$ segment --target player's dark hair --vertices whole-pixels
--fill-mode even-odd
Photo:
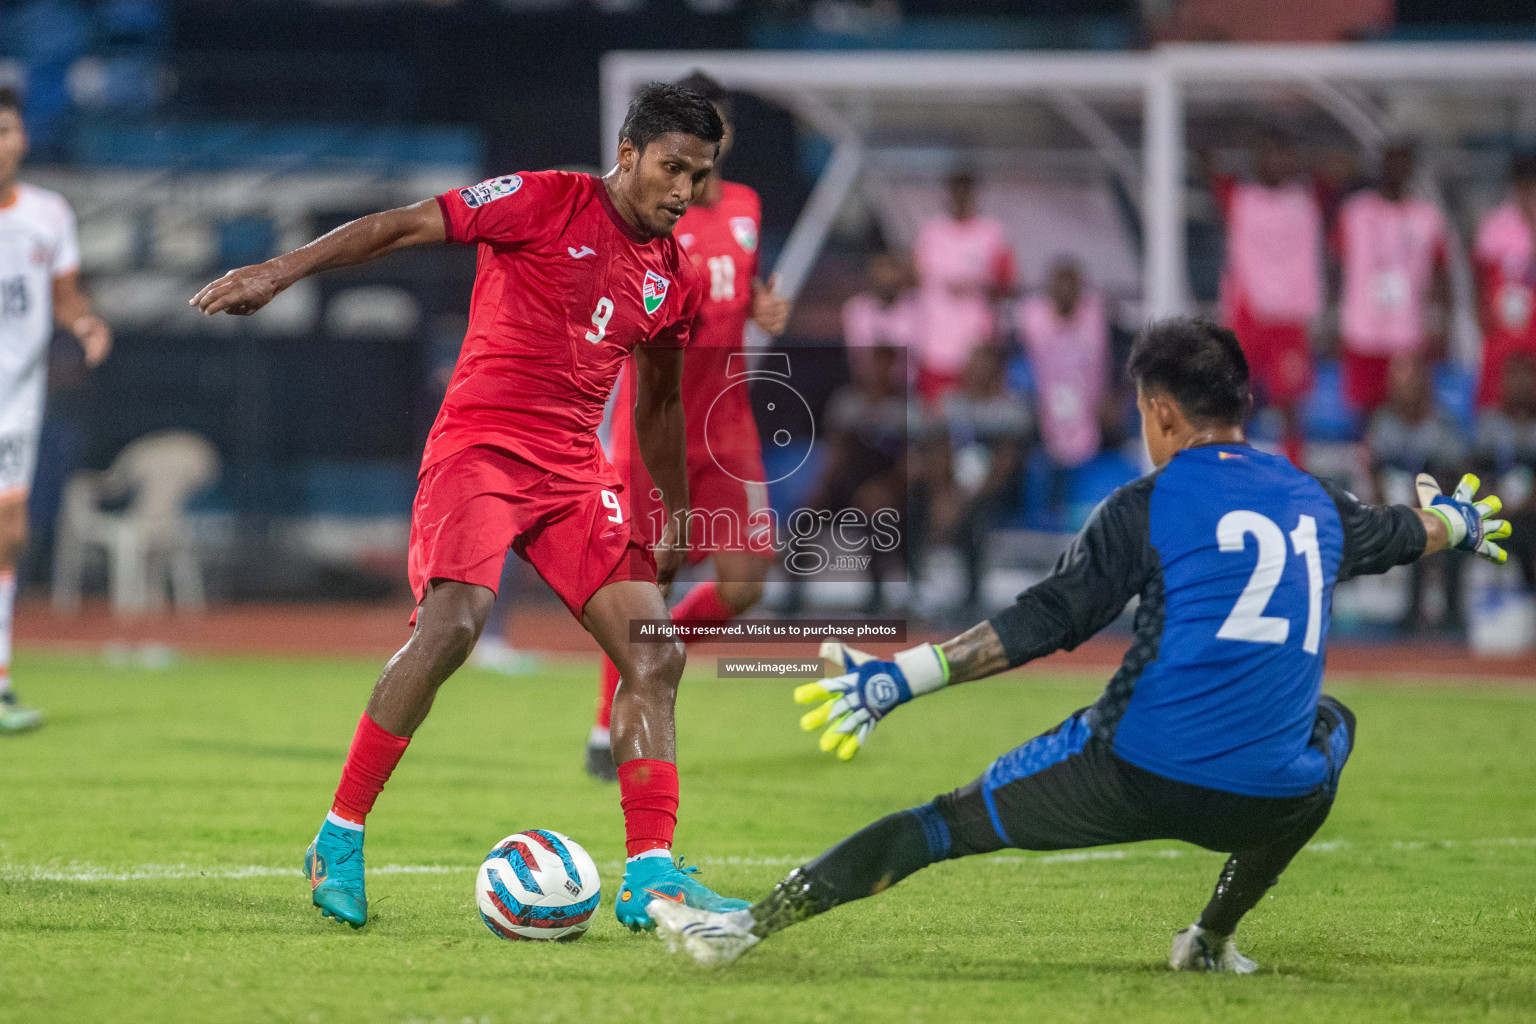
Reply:
[[[22,111],[22,99],[18,90],[11,86],[0,86],[0,110],[10,110],[15,112],[19,115]]]
[[[690,135],[710,143],[720,143],[725,132],[720,116],[710,101],[697,93],[677,85],[655,81],[640,89],[630,104],[620,132],[620,140],[628,140],[642,153],[650,143],[667,134],[678,133]]]
[[[1132,381],[1143,391],[1161,392],[1173,398],[1187,418],[1196,423],[1241,424],[1251,409],[1250,368],[1233,331],[1202,319],[1177,317],[1150,323],[1137,338],[1130,353],[1127,370]]]
[[[700,95],[716,107],[724,122],[731,123],[733,111],[730,92],[714,78],[699,70],[695,70],[676,84],[680,87]]]

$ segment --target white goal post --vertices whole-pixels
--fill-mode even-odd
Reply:
[[[1389,132],[1389,114],[1373,100],[1371,89],[1386,86],[1465,88],[1528,100],[1536,94],[1536,44],[1405,44],[1275,45],[1173,44],[1142,52],[1080,53],[1018,51],[961,53],[877,52],[831,53],[696,51],[612,52],[604,57],[601,74],[602,152],[610,159],[629,98],[646,81],[679,79],[697,68],[734,90],[754,93],[781,104],[832,143],[833,151],[777,261],[787,294],[796,294],[814,265],[840,206],[866,169],[871,129],[879,105],[914,101],[963,103],[1000,97],[1047,106],[1074,130],[1138,203],[1143,225],[1142,293],[1144,314],[1153,317],[1188,311],[1191,305],[1185,271],[1185,128],[1191,101],[1227,90],[1280,87],[1298,91],[1339,124],[1368,152],[1379,149]],[[1470,284],[1463,259],[1455,253],[1458,309],[1470,315]],[[1139,152],[1106,111],[1132,112],[1140,127]]]

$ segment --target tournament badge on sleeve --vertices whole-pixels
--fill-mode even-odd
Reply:
[[[652,270],[647,270],[642,287],[642,295],[644,307],[647,314],[654,314],[665,300],[669,286],[669,280]]]
[[[758,240],[757,225],[751,217],[740,216],[729,218],[729,228],[735,240],[742,249],[749,253],[753,252],[757,249]]]

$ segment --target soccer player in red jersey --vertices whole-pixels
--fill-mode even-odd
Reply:
[[[691,565],[713,556],[717,580],[695,585],[671,613],[677,623],[725,621],[743,613],[760,600],[768,568],[774,558],[767,529],[752,516],[767,508],[767,489],[756,422],[747,398],[748,386],[731,381],[745,369],[732,364],[732,356],[741,353],[749,318],[771,336],[784,332],[791,305],[757,274],[762,203],[753,188],[721,179],[720,166],[734,138],[728,90],[699,71],[677,84],[709,100],[726,127],[719,153],[698,197],[673,232],[701,280],[703,293],[684,360],[682,390],[687,436],[687,471],[692,521],[687,559]],[[634,406],[634,371],[623,373],[609,442],[615,468],[630,485],[632,508],[637,524],[652,537],[664,516],[643,465],[635,464],[635,436],[625,411]],[[604,657],[595,724],[586,747],[586,772],[608,782],[617,778],[611,744],[611,712],[622,673],[611,658]]]
[[[613,732],[629,858],[615,908],[621,922],[633,929],[651,927],[646,907],[656,897],[701,906],[746,905],[720,897],[674,866],[670,853],[678,802],[673,703],[686,655],[677,643],[631,643],[630,621],[668,618],[663,592],[681,562],[688,501],[680,382],[683,353],[700,295],[690,263],[671,233],[712,169],[724,130],[714,106],[691,92],[657,82],[636,94],[622,129],[617,166],[603,178],[559,171],[512,174],[349,223],[292,253],[226,274],[190,300],[206,314],[250,315],[295,281],[324,270],[366,262],[407,246],[446,241],[479,246],[469,330],[438,418],[427,440],[412,518],[409,571],[417,602],[412,637],[383,670],[356,730],[331,810],[305,857],[314,903],[326,915],[360,928],[367,918],[362,851],[364,819],[432,704],[438,688],[465,660],[485,624],[508,548],[531,563],[631,681],[614,705]],[[659,490],[667,519],[664,535],[650,548],[631,514],[630,495],[602,452],[595,433],[620,368],[633,355],[636,378],[635,432],[643,459]],[[512,916],[549,916],[545,907],[508,907]]]

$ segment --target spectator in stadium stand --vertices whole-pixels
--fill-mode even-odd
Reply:
[[[900,517],[907,504],[907,443],[909,404],[906,399],[906,349],[883,341],[861,350],[865,358],[851,383],[835,392],[828,401],[823,418],[829,457],[809,509],[836,514],[846,509],[858,509],[868,523],[882,509],[895,509]],[[881,551],[872,544],[860,550],[872,555],[867,567],[870,588],[864,611],[875,615],[884,604],[880,578],[889,560],[904,557],[903,550]],[[790,595],[784,611],[798,612],[803,595],[803,577],[790,573]],[[895,525],[897,533],[905,532],[908,523],[898,521]]]
[[[977,214],[975,201],[976,181],[972,173],[960,170],[948,178],[948,213],[923,223],[913,248],[918,280],[919,324],[917,390],[923,402],[936,406],[956,386],[974,349],[996,340],[995,302],[1012,294],[1015,286],[1014,258],[999,221]]]
[[[1387,401],[1389,367],[1394,356],[1421,352],[1433,363],[1445,358],[1444,310],[1448,307],[1449,289],[1445,221],[1436,205],[1408,194],[1414,171],[1415,152],[1411,144],[1401,143],[1389,146],[1382,156],[1379,188],[1359,190],[1344,203],[1336,226],[1341,267],[1340,332],[1343,343],[1344,389],[1349,401],[1369,414]]]
[[[908,372],[915,369],[915,346],[918,334],[918,313],[912,268],[907,261],[889,252],[878,252],[871,256],[867,268],[867,287],[845,301],[842,311],[843,334],[852,377],[857,379],[870,372],[879,372],[872,357],[878,346],[889,346],[899,351]]]
[[[1485,342],[1477,405],[1482,408],[1497,406],[1501,395],[1501,372],[1508,359],[1516,352],[1536,353],[1536,318],[1533,314],[1533,299],[1536,295],[1536,152],[1517,156],[1510,168],[1511,194],[1508,200],[1485,216],[1479,226],[1474,249],[1479,318]]]
[[[1220,299],[1223,321],[1236,333],[1249,362],[1258,398],[1278,411],[1284,422],[1284,453],[1299,468],[1304,458],[1298,406],[1314,384],[1310,326],[1324,307],[1322,248],[1324,237],[1323,207],[1316,184],[1304,183],[1294,142],[1283,131],[1267,131],[1255,151],[1256,181],[1242,183],[1230,174],[1209,173],[1210,186],[1226,226],[1226,261],[1221,278]],[[1211,172],[1209,154],[1201,154]]]
[[[963,606],[955,611],[962,617],[974,616],[981,603],[987,539],[1004,516],[1016,508],[1022,493],[1022,477],[1033,423],[1028,405],[1005,387],[1003,350],[998,345],[986,344],[973,349],[958,387],[946,397],[919,447],[909,505],[911,526],[908,532],[912,568],[919,571],[928,540],[949,540],[959,548],[967,574]]]
[[[1507,489],[1500,494],[1508,494],[1503,517],[1512,523],[1514,528],[1507,550],[1519,567],[1527,591],[1536,591],[1536,355],[1526,352],[1514,352],[1502,364],[1500,404],[1479,413],[1474,436],[1472,460],[1474,471],[1491,480],[1495,479]]]
[[[1457,424],[1437,408],[1427,362],[1421,353],[1407,353],[1393,358],[1388,371],[1388,399],[1371,418],[1367,437],[1379,500],[1414,504],[1414,479],[1420,473],[1429,473],[1441,483],[1454,486],[1467,451]],[[1431,628],[1423,598],[1429,576],[1436,573],[1444,578],[1445,610],[1441,625],[1455,632],[1464,627],[1461,609],[1461,553],[1447,550],[1420,560],[1412,565],[1410,600],[1402,625],[1411,632]]]
[[[1101,423],[1109,396],[1109,329],[1102,295],[1086,287],[1081,269],[1073,259],[1060,259],[1052,267],[1047,295],[1031,295],[1018,308],[1018,326],[1034,374],[1040,437],[1053,468],[1051,506],[1058,509],[1064,504],[1071,471],[1098,455],[1102,442]]]

